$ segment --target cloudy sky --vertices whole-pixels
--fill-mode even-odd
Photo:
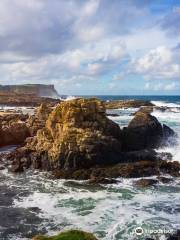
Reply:
[[[161,94],[180,94],[180,0],[67,0],[0,0],[0,84],[7,84],[38,83],[55,84],[60,94],[152,94],[156,95]]]

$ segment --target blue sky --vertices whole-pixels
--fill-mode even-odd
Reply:
[[[136,94],[165,95],[180,94],[180,0],[76,0],[2,0],[0,3],[0,66],[1,84],[13,84],[34,83],[55,84],[56,87],[60,94],[78,95],[87,94],[91,95],[100,94]]]

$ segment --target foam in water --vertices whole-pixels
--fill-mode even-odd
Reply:
[[[78,228],[95,233],[100,240],[134,240],[136,237],[132,233],[137,226],[141,226],[145,229],[176,229],[180,228],[178,217],[180,184],[179,179],[174,178],[172,183],[159,185],[145,189],[136,188],[133,183],[136,179],[118,179],[120,183],[107,186],[88,186],[82,181],[70,183],[70,181],[49,179],[47,173],[28,172],[18,175],[9,174],[7,170],[0,170],[0,189],[7,188],[7,193],[13,193],[12,198],[12,205],[7,206],[12,211],[18,208],[21,213],[24,209],[30,212],[29,208],[37,208],[41,210],[35,214],[44,220],[37,224],[39,233],[45,228],[48,232],[50,236],[62,230],[67,229]],[[171,106],[164,112],[155,110],[153,114],[160,121],[171,127],[178,133],[180,133],[180,110],[178,113],[178,106]],[[132,113],[137,110],[123,109],[117,111],[120,116],[116,117],[109,117],[120,124],[127,124],[133,116]],[[8,235],[7,239],[13,239],[24,240],[28,239],[21,233],[17,233],[17,229],[20,229],[21,223],[25,226],[28,225],[25,221],[26,212],[19,219],[19,221],[15,227],[16,233]],[[180,160],[180,140],[177,146],[170,146],[163,149],[157,151],[170,151],[173,155],[174,160]],[[7,231],[3,228],[0,228],[0,236],[2,231]],[[157,239],[164,240],[164,235]],[[144,236],[138,240],[144,240]],[[176,112],[172,109],[176,108]],[[3,200],[4,195],[1,195]]]
[[[180,107],[180,103],[173,103],[162,101],[151,101],[151,104],[152,102],[155,106],[162,107],[168,107],[173,108]]]
[[[160,122],[165,124],[172,128],[178,135],[177,142],[177,144],[176,145],[170,144],[166,147],[158,149],[157,151],[162,152],[169,152],[172,154],[173,158],[173,160],[178,161],[180,162],[180,108],[177,108],[177,106],[180,107],[180,105],[177,105],[176,103],[176,111],[175,111],[173,103],[168,103],[168,107],[166,111],[156,110],[153,111],[152,115],[154,115]],[[164,106],[166,104],[165,102]],[[170,106],[172,107],[169,107]]]
[[[129,240],[134,239],[133,230],[138,226],[142,226],[146,229],[151,228],[156,229],[165,226],[174,229],[178,227],[177,220],[178,213],[174,212],[177,206],[179,195],[177,192],[169,192],[170,186],[160,186],[155,190],[154,188],[143,190],[143,191],[133,187],[132,182],[133,184],[134,179],[123,180],[122,178],[120,183],[116,185],[112,185],[98,190],[78,188],[74,187],[66,187],[63,180],[58,181],[54,181],[45,186],[46,190],[42,191],[37,190],[28,196],[22,197],[14,200],[14,207],[26,208],[33,207],[37,207],[41,209],[40,216],[49,220],[43,224],[47,228],[48,222],[53,222],[56,224],[57,230],[53,230],[49,226],[49,234],[53,234],[62,229],[79,228],[96,233],[99,239],[108,240],[120,240],[118,239]],[[48,187],[51,185],[50,190]],[[60,193],[57,191],[59,189]]]

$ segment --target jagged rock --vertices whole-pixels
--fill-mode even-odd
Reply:
[[[74,99],[74,100],[62,102],[51,112],[46,122],[45,127],[38,131],[36,136],[28,140],[26,147],[32,151],[31,156],[30,156],[32,164],[35,168],[42,168],[47,170],[59,168],[69,169],[88,168],[92,166],[112,164],[119,162],[119,158],[121,151],[121,131],[118,125],[106,117],[105,108],[102,102],[96,99]]]
[[[136,100],[118,100],[114,101],[111,101],[105,102],[105,105],[106,109],[114,109],[123,108],[127,108],[131,107],[136,108],[144,106],[153,106],[155,105],[150,102],[151,101]]]
[[[22,144],[29,135],[29,130],[24,121],[27,119],[27,115],[19,114],[8,114],[10,115],[5,115],[0,117],[0,146],[15,145]]]
[[[70,179],[83,180],[94,179],[98,178],[101,179],[108,178],[110,179],[119,177],[130,178],[150,177],[151,176],[163,174],[168,174],[172,176],[180,176],[179,172],[180,170],[180,163],[176,162],[168,162],[164,160],[159,160],[155,161],[143,161],[131,163],[120,163],[112,166],[102,167],[96,167],[87,169],[71,170],[57,169],[53,171],[54,178]]]
[[[31,136],[35,136],[38,130],[44,128],[45,126],[46,121],[49,115],[52,110],[53,109],[46,104],[44,103],[40,105],[37,109],[34,115],[30,116],[27,122],[27,126],[29,129]]]

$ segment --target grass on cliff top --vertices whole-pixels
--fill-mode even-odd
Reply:
[[[94,237],[91,233],[87,233],[82,231],[76,230],[69,230],[71,231],[63,232],[55,236],[50,237],[44,236],[36,236],[36,237],[32,239],[34,240],[96,240],[98,239]]]

